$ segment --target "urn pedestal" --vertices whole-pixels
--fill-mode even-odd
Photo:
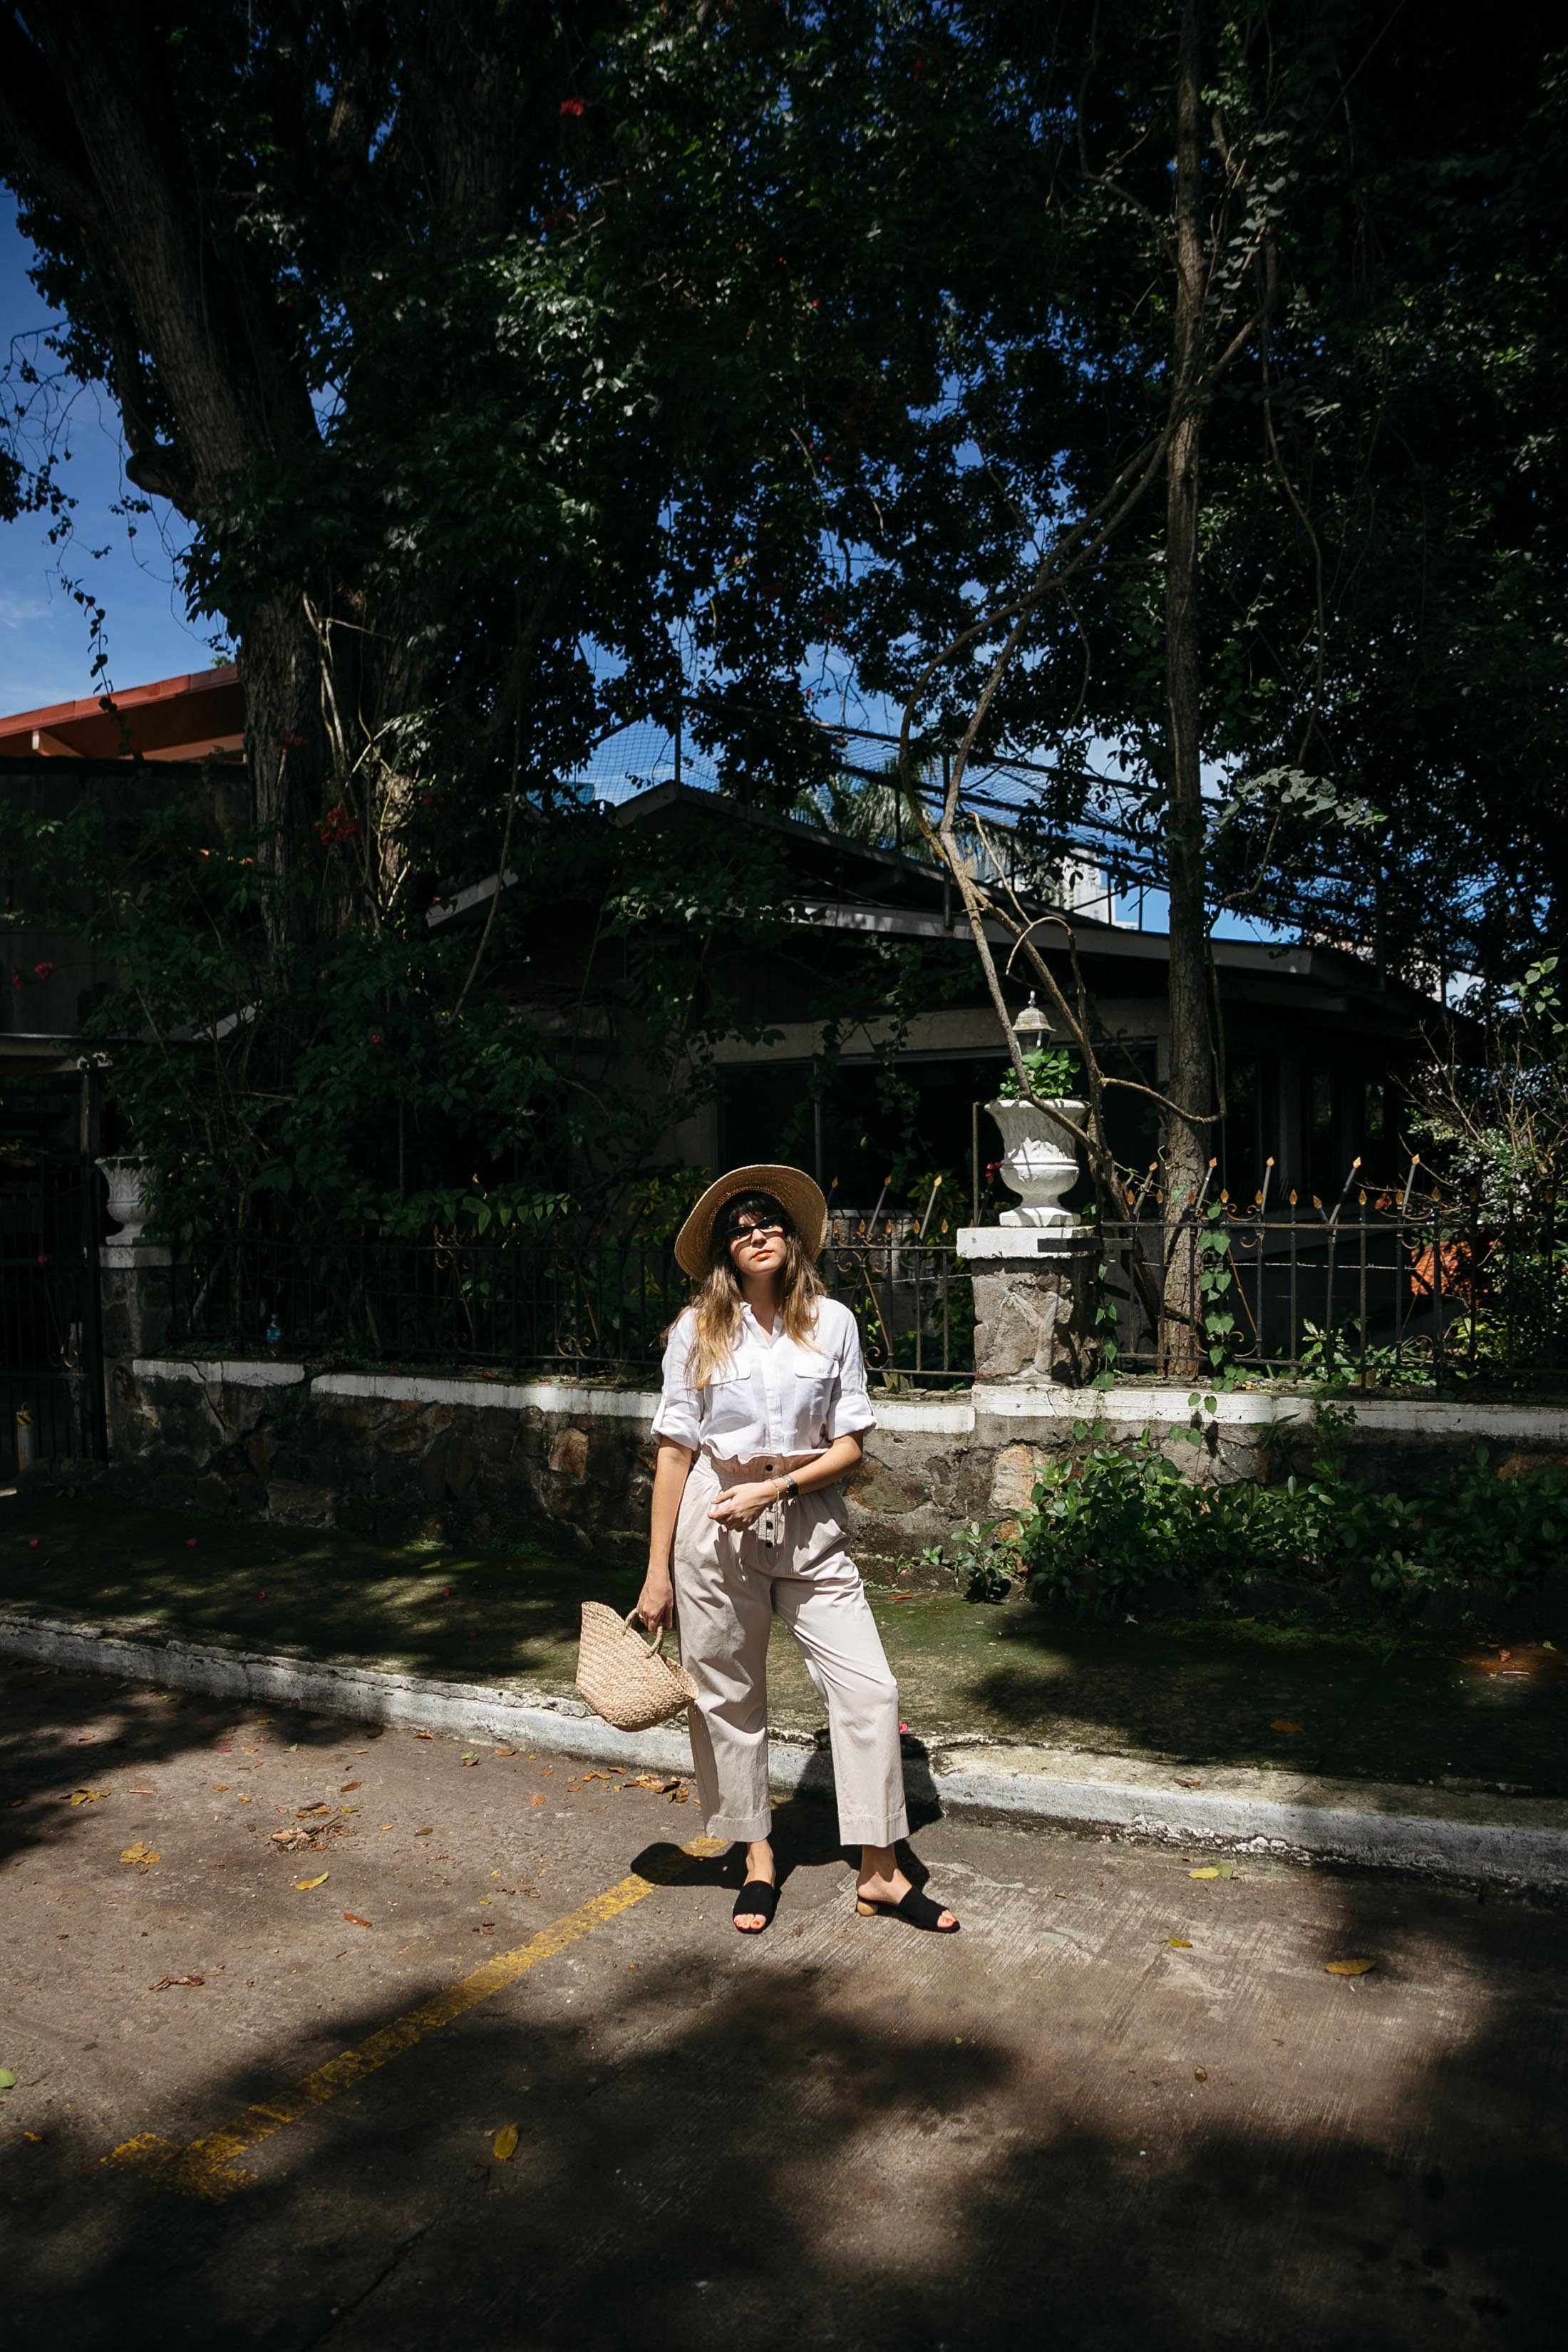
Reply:
[[[961,1228],[957,1234],[957,1255],[971,1265],[975,1309],[974,1350],[976,1385],[1051,1382],[1083,1388],[1094,1374],[1096,1271],[1100,1261],[1097,1239],[1081,1227],[1052,1231],[1014,1226]]]
[[[972,1267],[975,1311],[975,1378],[977,1384],[1050,1381],[1083,1386],[1092,1375],[1094,1277],[1099,1254],[1093,1235],[1062,1202],[1079,1173],[1077,1143],[1088,1106],[1077,1098],[1055,1099],[1047,1106],[1005,1096],[985,1105],[1004,1137],[1001,1176],[1018,1199],[1018,1206],[1002,1212],[997,1225],[960,1229],[957,1252]]]

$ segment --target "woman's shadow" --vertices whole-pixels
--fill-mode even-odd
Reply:
[[[773,1802],[772,1834],[781,1890],[796,1869],[824,1866],[837,1861],[851,1868],[858,1866],[859,1850],[844,1846],[838,1837],[833,1764],[827,1732],[820,1731],[794,1790]],[[738,1889],[743,1881],[744,1846],[737,1843],[717,1855],[697,1858],[663,1841],[639,1853],[632,1865],[638,1874],[663,1885],[678,1877],[683,1883]],[[910,1834],[942,1817],[926,1748],[922,1741],[906,1733],[900,1739],[906,1803]],[[930,1874],[904,1840],[897,1846],[898,1859],[917,1889],[924,1885]]]

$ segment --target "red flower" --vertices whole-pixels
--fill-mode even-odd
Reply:
[[[54,968],[52,961],[41,961],[35,966],[35,974],[40,981],[47,980],[50,975]]]
[[[370,1040],[373,1045],[380,1045],[384,1041],[382,1032],[371,1032]]]
[[[351,817],[344,805],[339,804],[331,808],[313,830],[322,845],[337,845],[360,837],[363,832],[363,823],[358,817]]]
[[[581,118],[585,113],[585,102],[581,97],[571,97],[562,102],[559,110],[561,117]]]
[[[11,975],[11,984],[15,990],[19,991],[25,986],[23,976],[18,969],[13,968]]]

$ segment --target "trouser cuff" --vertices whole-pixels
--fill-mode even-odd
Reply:
[[[773,1818],[771,1809],[759,1816],[746,1816],[718,1814],[706,1818],[705,1828],[708,1835],[726,1838],[733,1842],[755,1843],[772,1838]]]
[[[843,1845],[864,1844],[890,1847],[908,1835],[908,1819],[906,1811],[901,1808],[892,1815],[879,1818],[839,1815],[840,1842]]]

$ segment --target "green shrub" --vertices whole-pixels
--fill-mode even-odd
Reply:
[[[1107,1444],[1101,1428],[1077,1458],[1048,1467],[1037,1483],[1017,1547],[1034,1599],[1101,1615],[1150,1589],[1188,1590],[1211,1582],[1237,1587],[1251,1576],[1269,1575],[1330,1586],[1347,1571],[1363,1572],[1390,1607],[1415,1608],[1434,1588],[1491,1583],[1512,1594],[1534,1586],[1560,1555],[1568,1528],[1568,1475],[1552,1469],[1521,1480],[1500,1480],[1483,1447],[1447,1481],[1413,1498],[1370,1490],[1347,1475],[1331,1429],[1308,1478],[1275,1485],[1194,1485],[1148,1436],[1127,1449]]]
[[[1015,1544],[994,1540],[998,1520],[984,1524],[972,1521],[961,1533],[956,1542],[952,1565],[954,1576],[967,1601],[999,1603],[1006,1599],[1021,1566]]]

